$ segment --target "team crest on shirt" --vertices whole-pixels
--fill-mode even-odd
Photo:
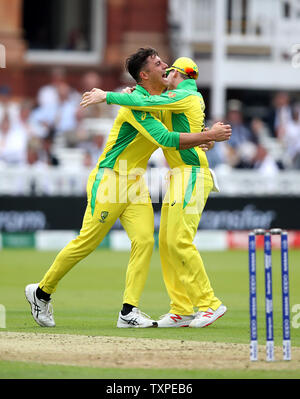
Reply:
[[[107,217],[109,213],[108,211],[102,211],[101,214],[101,219],[98,220],[102,223],[106,222],[105,221],[105,220]]]
[[[168,95],[169,98],[173,98],[176,97],[176,93],[174,92],[169,92]]]

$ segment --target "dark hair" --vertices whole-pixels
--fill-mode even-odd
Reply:
[[[155,49],[151,48],[140,48],[138,51],[126,59],[126,69],[136,82],[140,82],[140,78],[139,74],[143,67],[146,65],[148,56],[153,57],[158,55],[158,53]]]

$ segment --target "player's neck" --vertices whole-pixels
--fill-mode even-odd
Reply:
[[[150,84],[147,83],[149,82],[143,82],[139,84],[141,85],[145,90],[147,90],[149,94],[154,95],[159,95],[163,92],[165,88],[163,86],[159,85],[155,86]]]

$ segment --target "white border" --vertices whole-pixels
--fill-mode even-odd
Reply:
[[[4,45],[0,43],[0,68],[2,69],[6,68],[6,49]]]

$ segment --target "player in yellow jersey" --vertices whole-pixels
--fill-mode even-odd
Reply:
[[[130,110],[122,107],[119,112],[109,136],[104,150],[95,169],[91,172],[87,185],[87,197],[88,201],[81,230],[77,238],[71,241],[57,256],[50,268],[38,284],[29,284],[25,290],[26,297],[30,304],[34,320],[41,326],[55,326],[55,322],[51,311],[50,296],[54,293],[59,282],[78,262],[87,256],[98,246],[115,222],[119,218],[131,241],[131,253],[126,275],[125,290],[123,298],[123,307],[119,314],[117,326],[121,328],[134,327],[154,327],[158,324],[138,310],[139,301],[147,276],[154,242],[153,237],[154,224],[153,219],[153,210],[148,190],[142,176],[151,155],[158,147],[173,150],[192,147],[215,139],[220,141],[229,139],[231,132],[230,126],[216,124],[211,131],[192,135],[186,133],[170,132],[156,116],[152,113]],[[140,49],[137,53],[131,56],[128,62],[135,71],[137,78],[143,81],[142,89],[145,93],[160,94],[167,83],[165,73],[167,65],[161,61],[156,51],[152,49]]]
[[[213,187],[213,181],[205,154],[199,147],[185,150],[174,151],[164,150],[165,156],[171,168],[170,186],[162,205],[159,243],[162,267],[165,284],[171,300],[171,310],[158,321],[158,327],[178,327],[182,326],[203,327],[212,323],[226,312],[226,308],[214,294],[207,275],[200,255],[193,243],[202,212],[209,194]],[[106,99],[107,103],[113,103],[122,105],[131,109],[147,111],[161,111],[161,117],[168,129],[195,132],[204,127],[204,102],[202,96],[198,93],[195,81],[198,76],[198,67],[190,58],[180,57],[168,70],[168,86],[170,90],[159,96],[142,96],[138,91],[131,94],[106,93],[99,90],[95,90],[85,96],[86,101],[99,102]],[[198,308],[198,313],[194,316],[194,307]]]

